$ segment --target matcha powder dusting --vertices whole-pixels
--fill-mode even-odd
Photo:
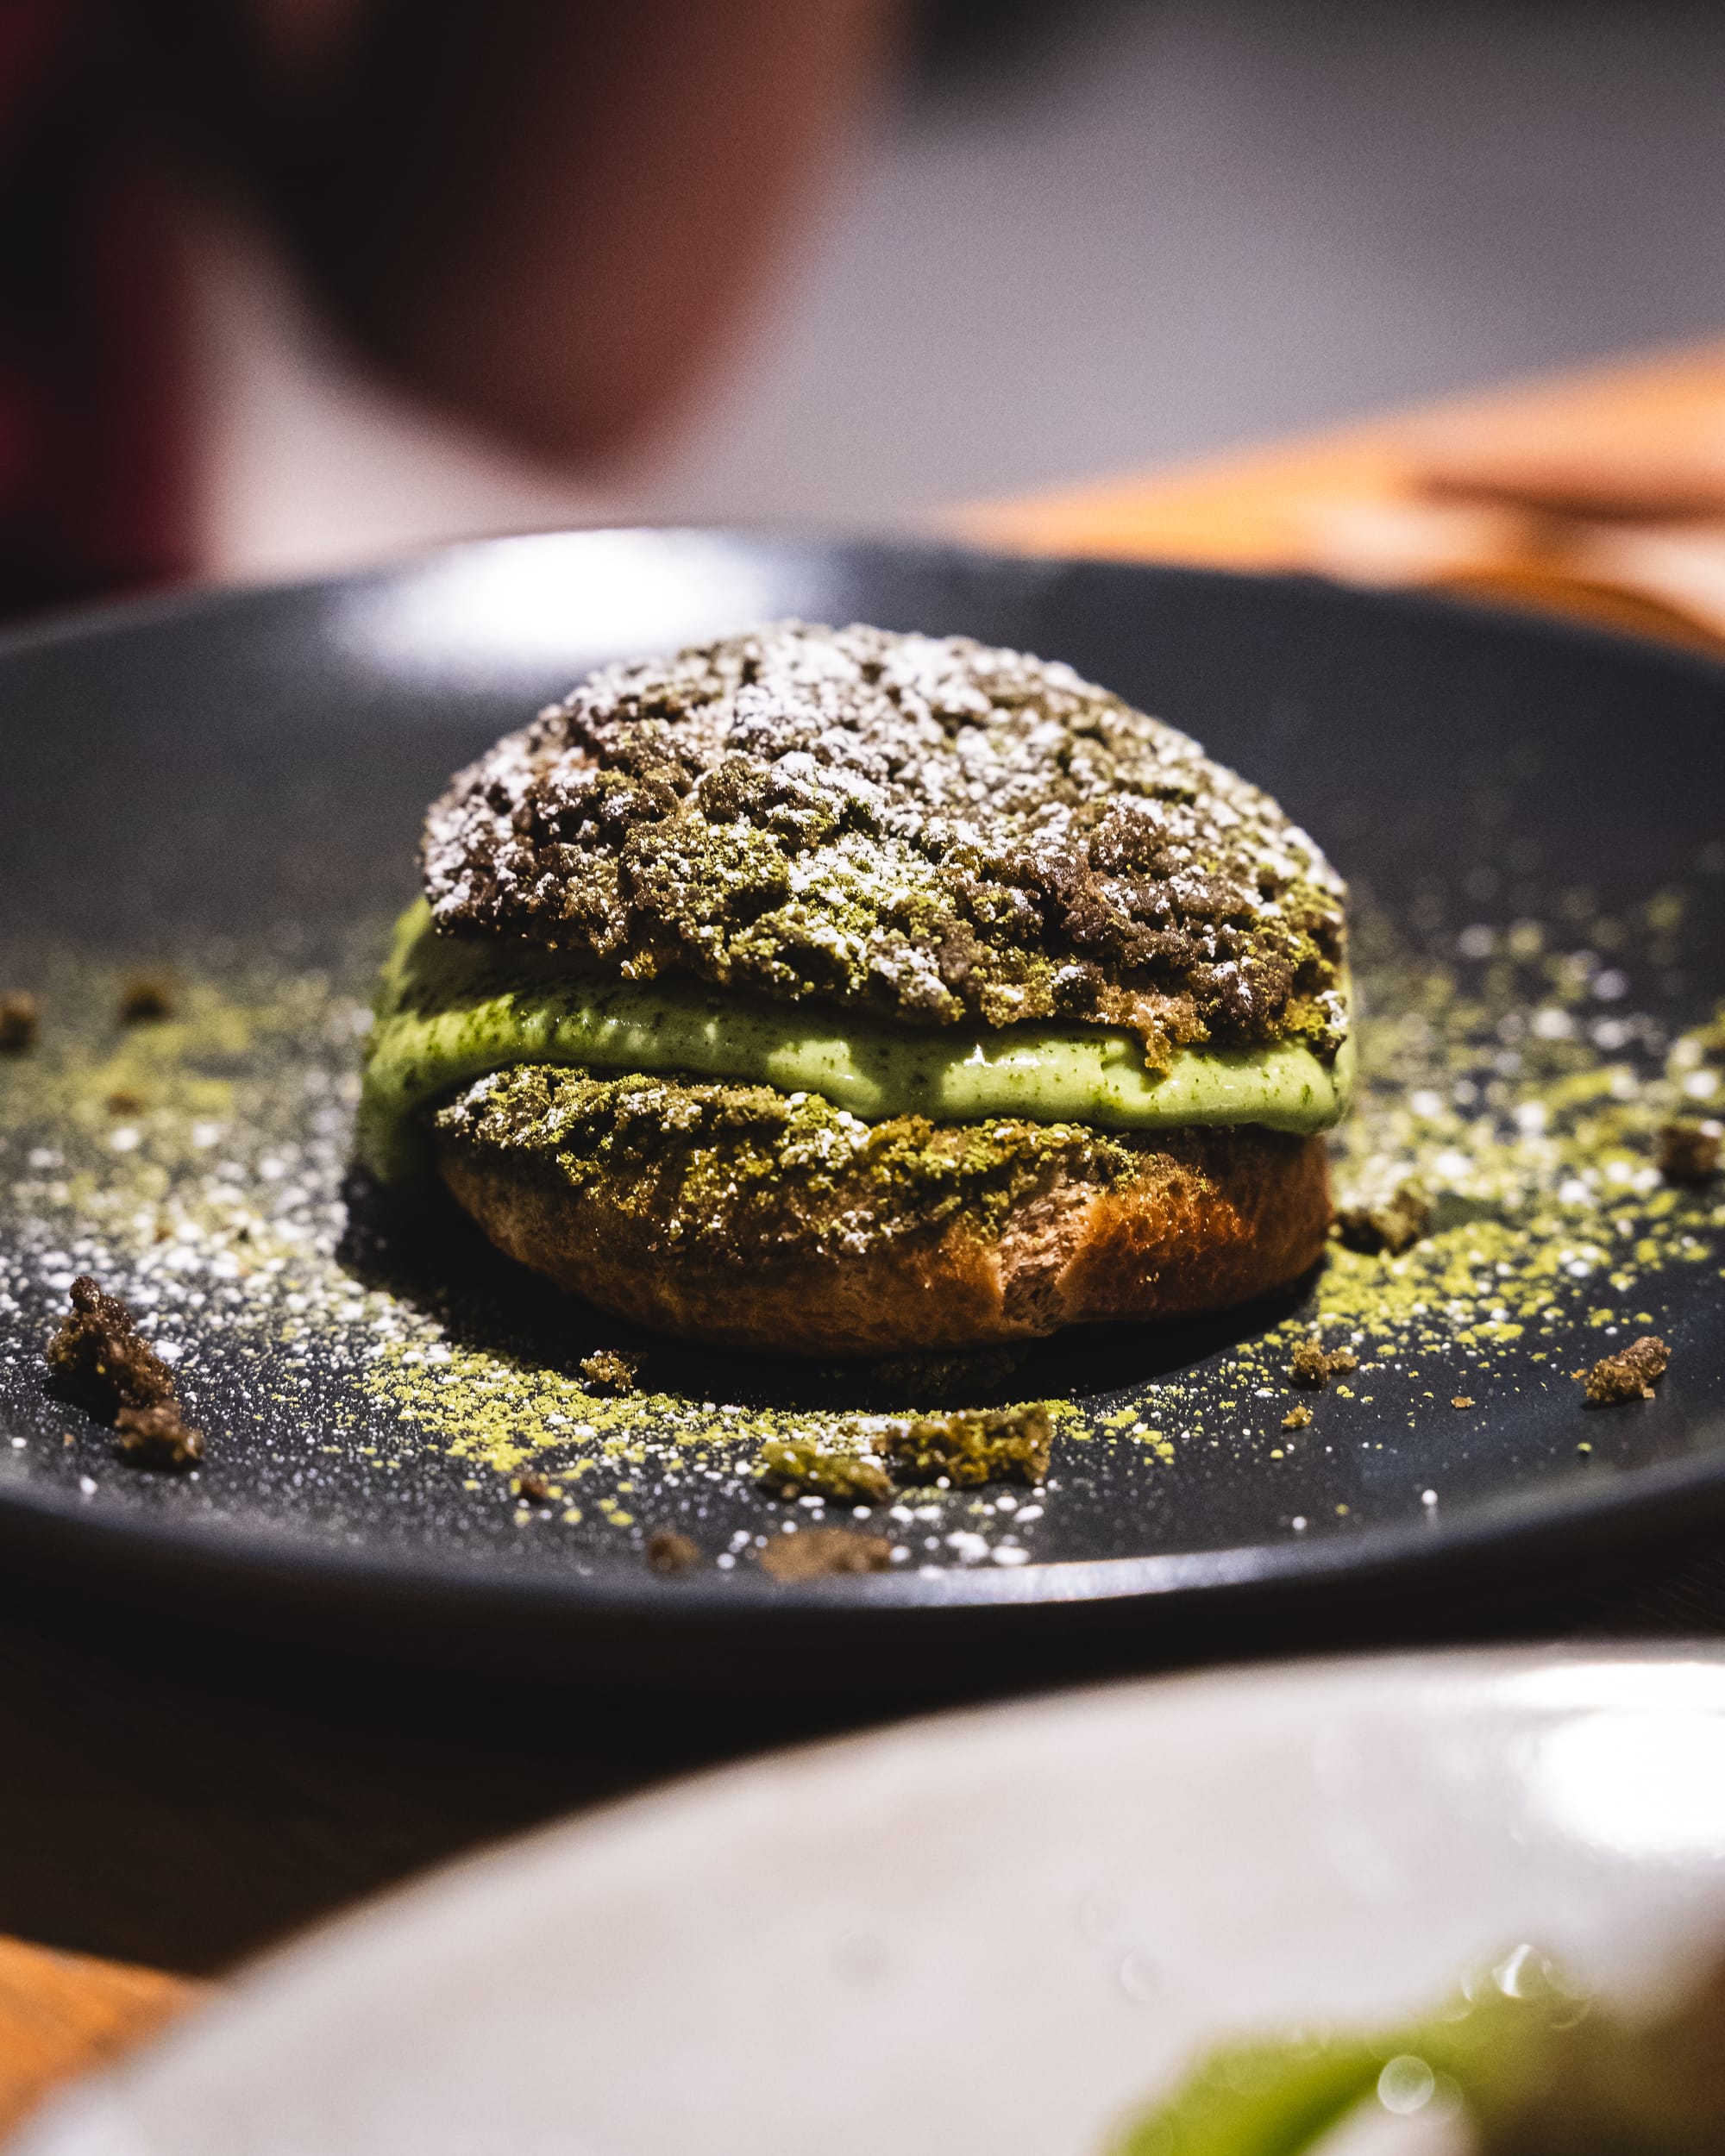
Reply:
[[[652,1583],[651,1539],[680,1535],[703,1552],[698,1576],[772,1585],[812,1575],[818,1544],[796,1560],[775,1554],[784,1537],[839,1528],[869,1545],[869,1570],[946,1570],[1184,1546],[1220,1476],[1236,1538],[1349,1534],[1377,1520],[1444,1522],[1452,1489],[1430,1463],[1465,1457],[1501,1480],[1522,1457],[1502,1432],[1529,1397],[1546,1403],[1527,1473],[1623,1464],[1705,1377],[1691,1313],[1720,1298],[1725,1195],[1714,1146],[1725,1103],[1725,1020],[1675,1025],[1635,990],[1684,955],[1669,896],[1610,918],[1580,911],[1412,940],[1357,908],[1361,1106],[1333,1142],[1339,1225],[1324,1267],[1295,1297],[1236,1328],[1088,1332],[951,1367],[780,1364],[632,1336],[480,1247],[458,1222],[394,1224],[349,1172],[363,991],[387,931],[375,921],[317,968],[272,954],[175,952],[173,1001],[148,1022],[122,1020],[125,976],[67,959],[30,979],[37,1027],[27,1049],[0,1057],[0,1393],[8,1420],[0,1476],[63,1485],[91,1506],[142,1504],[255,1519],[260,1510],[343,1545],[386,1535],[580,1575],[619,1560]],[[83,1276],[122,1299],[208,1445],[184,1474],[137,1475],[116,1452],[116,1427],[46,1388],[44,1352]],[[1671,1367],[1590,1407],[1582,1376],[1656,1338]]]

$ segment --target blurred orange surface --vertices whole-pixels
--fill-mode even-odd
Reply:
[[[123,2052],[148,2035],[201,1995],[205,1987],[156,1971],[47,1950],[0,1936],[0,2134],[16,2125],[53,2085]]]
[[[1564,612],[1716,650],[1725,649],[1725,337],[1411,410],[1181,465],[958,511],[944,527],[978,543],[1014,550],[1185,562],[1239,569],[1315,571],[1359,583],[1421,586]]]

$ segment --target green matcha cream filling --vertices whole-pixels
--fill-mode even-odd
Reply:
[[[414,1117],[427,1104],[494,1070],[526,1063],[693,1077],[818,1094],[868,1122],[912,1113],[950,1124],[1007,1118],[1134,1131],[1250,1124],[1300,1135],[1334,1125],[1349,1106],[1354,1066],[1351,1039],[1327,1066],[1307,1045],[1289,1040],[1244,1050],[1184,1049],[1164,1071],[1149,1068],[1138,1039],[1121,1030],[1024,1025],[988,1031],[912,1033],[831,1010],[746,1002],[695,987],[614,981],[573,974],[558,954],[436,934],[423,899],[400,918],[376,998],[359,1116],[359,1157],[385,1181],[411,1176],[424,1157]]]

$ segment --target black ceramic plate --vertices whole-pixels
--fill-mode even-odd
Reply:
[[[0,1061],[0,1524],[15,1567],[354,1641],[533,1656],[536,1666],[720,1677],[811,1668],[834,1680],[982,1655],[1082,1654],[1100,1629],[1149,1635],[1201,1608],[1259,1597],[1268,1643],[1278,1601],[1342,1583],[1456,1593],[1487,1556],[1578,1555],[1636,1528],[1725,1507],[1725,1331],[1718,1191],[1663,1184],[1648,1151],[1660,1102],[1704,1116],[1716,1075],[1703,1045],[1671,1048],[1725,993],[1725,671],[1690,657],[1551,625],[1315,583],[698,535],[619,533],[495,542],[356,580],[152,604],[15,636],[0,650],[0,988],[33,989],[43,1008],[38,1046]],[[1042,1346],[1012,1371],[829,1371],[646,1344],[512,1271],[457,1220],[396,1217],[344,1175],[357,1036],[387,920],[411,895],[418,819],[448,772],[596,663],[785,615],[972,634],[1059,657],[1175,723],[1277,794],[1352,879],[1360,899],[1362,986],[1379,1023],[1373,1143],[1437,1181],[1438,1234],[1402,1260],[1344,1258],[1284,1299],[1205,1325],[1095,1332]],[[1060,1409],[1053,1471],[1041,1490],[922,1491],[844,1526],[894,1547],[886,1572],[797,1585],[762,1573],[760,1540],[815,1520],[753,1484],[749,1438],[762,1423],[925,1406],[949,1398],[1049,1398]],[[93,1269],[131,1299],[172,1354],[210,1448],[196,1477],[146,1476],[117,1463],[110,1433],[44,1394],[41,1350],[74,1272]],[[1654,1398],[1590,1413],[1571,1373],[1642,1330],[1663,1334],[1675,1361]],[[1294,1322],[1354,1347],[1367,1366],[1314,1398],[1288,1387]],[[593,1348],[646,1346],[643,1400],[593,1406],[579,1363]],[[141,966],[168,975],[172,1016],[123,1028],[114,1015],[123,975]],[[702,1562],[674,1579],[649,1570],[643,1543],[661,1526],[689,1535]],[[529,1447],[557,1495],[529,1509],[513,1494]]]

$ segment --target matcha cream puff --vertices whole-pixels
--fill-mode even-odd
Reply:
[[[1312,841],[1269,799],[1175,730],[1059,665],[963,639],[784,624],[600,672],[457,776],[428,816],[421,899],[401,921],[379,993],[361,1110],[361,1156],[386,1181],[436,1175],[501,1250],[596,1304],[670,1333],[794,1353],[880,1354],[1008,1342],[1089,1320],[1164,1318],[1237,1303],[1296,1278],[1319,1257],[1331,1214],[1323,1132],[1346,1112],[1351,1077],[1343,885]]]

